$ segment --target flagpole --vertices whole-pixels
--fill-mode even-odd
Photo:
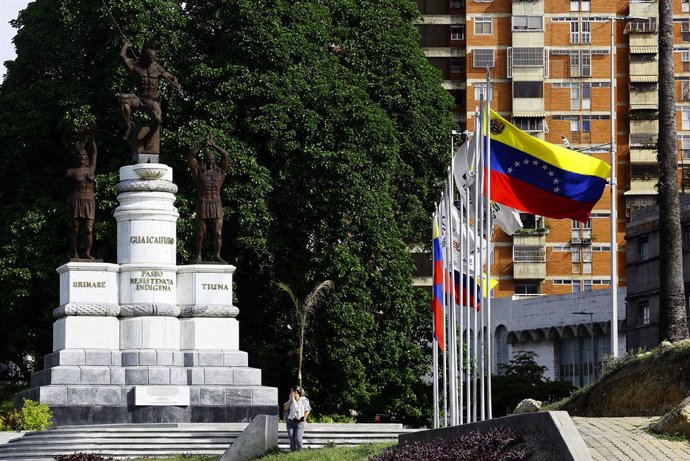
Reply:
[[[485,351],[486,335],[484,321],[485,298],[484,294],[485,290],[484,267],[486,263],[484,256],[483,244],[480,244],[478,251],[479,267],[479,272],[474,275],[479,277],[480,296],[479,294],[481,309],[477,308],[476,314],[479,318],[479,328],[478,332],[479,346],[478,352],[479,356],[480,402],[479,414],[481,422],[485,420]],[[485,121],[487,116],[486,111],[485,100],[480,108],[480,129],[482,133],[482,142],[478,157],[477,180],[478,178],[477,188],[479,195],[477,205],[479,217],[479,221],[476,225],[480,237],[485,236],[488,246],[490,239],[489,231],[485,226],[486,213],[482,206],[488,201],[483,196],[482,192],[484,189],[485,178],[484,169],[486,144]]]
[[[448,170],[446,185],[446,210],[447,244],[446,253],[448,256],[448,267],[446,272],[448,277],[448,281],[447,306],[449,306],[448,338],[449,352],[449,399],[450,425],[457,425],[457,355],[456,332],[456,316],[454,302],[453,250],[452,247],[453,237],[452,200],[452,170]],[[453,144],[451,134],[451,154]]]
[[[471,228],[470,217],[470,188],[468,187],[465,192],[464,196],[465,200],[464,206],[466,211],[466,233],[464,245],[466,249],[466,260],[463,261],[463,266],[460,277],[464,277],[463,288],[463,294],[465,299],[466,317],[464,336],[465,340],[466,364],[465,376],[466,408],[466,423],[472,422],[471,415],[471,403],[472,399],[471,388],[471,363],[470,318],[470,291],[469,264],[470,232]],[[470,167],[469,151],[466,157],[469,173]],[[476,136],[470,141],[476,143]]]
[[[491,325],[491,248],[490,239],[488,239],[486,254],[487,267],[486,274],[487,291],[486,308],[487,354],[486,353],[487,367],[487,405],[488,419],[492,419],[492,390],[491,375],[493,331]],[[487,194],[486,195],[486,218],[488,233],[489,236],[492,232],[493,228],[491,206],[491,154],[490,145],[491,141],[490,132],[490,124],[489,122],[486,144],[486,173],[485,177]],[[487,114],[490,122],[492,92],[490,74],[490,70],[488,66],[486,70],[487,82],[486,81],[487,92]]]
[[[465,257],[466,247],[463,241],[463,205],[461,202],[458,208],[459,218],[459,228],[458,232],[460,245],[458,267],[459,268],[457,292],[459,304],[457,307],[460,313],[459,318],[460,344],[459,353],[460,353],[459,364],[459,388],[458,421],[461,426],[464,422],[463,415],[464,393],[463,385],[464,381],[463,371],[465,366],[464,353],[463,328],[464,324],[463,320],[462,301],[461,297],[463,293],[462,287],[463,267],[463,262]],[[468,146],[470,141],[467,135],[463,144],[465,152],[465,157],[467,156]],[[453,160],[452,171],[455,172],[455,154]],[[461,156],[459,148],[457,157]]]
[[[433,422],[434,428],[439,428],[439,407],[438,364],[438,342],[435,333],[435,317],[432,307],[432,345],[433,379]],[[438,217],[438,206],[436,207],[435,213],[433,214],[433,218],[437,223]],[[433,290],[433,285],[435,264],[432,264],[432,292]],[[432,256],[433,254],[434,238],[435,238],[432,224]]]
[[[443,403],[443,415],[444,427],[448,427],[448,402],[447,367],[447,356],[446,352],[447,348],[446,346],[448,342],[446,338],[447,334],[444,334],[442,353],[443,371],[443,375],[442,379],[443,383],[443,389],[442,393]],[[442,294],[441,299],[443,326],[444,331],[447,331],[447,320],[446,297],[444,292],[446,288],[447,269],[446,266],[447,260],[442,261]],[[441,233],[445,229],[443,221],[443,211],[441,214]],[[442,207],[445,199],[442,193],[441,200]]]
[[[479,302],[479,298],[476,292],[477,274],[480,274],[481,268],[476,267],[479,263],[479,259],[475,253],[474,260],[474,282],[472,285],[472,292],[474,295],[474,334],[472,338],[473,348],[472,354],[474,358],[474,369],[472,373],[472,422],[478,421],[477,416],[477,402],[478,398],[477,389],[477,383],[479,363],[479,330],[477,306]],[[474,190],[474,225],[475,233],[477,233],[477,224],[479,221],[479,189],[481,186],[481,172],[479,169],[479,160],[481,157],[481,148],[483,141],[483,135],[481,125],[481,119],[483,100],[483,94],[479,99],[480,103],[479,116],[480,123],[477,133],[477,150],[475,151],[474,162],[475,185]],[[479,249],[483,243],[479,234],[476,234],[475,242],[479,242]]]

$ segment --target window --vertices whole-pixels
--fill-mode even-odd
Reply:
[[[463,8],[464,6],[464,0],[451,0],[450,3],[450,7],[453,8]]]
[[[681,41],[686,42],[690,41],[690,20],[685,19],[681,23]],[[683,3],[682,6],[686,6],[689,4],[687,3]]]
[[[681,85],[681,99],[684,101],[690,101],[690,80],[682,80],[680,81]]]
[[[684,62],[690,62],[690,50],[682,50],[681,53],[681,61]]]
[[[590,292],[592,291],[592,287],[593,285],[592,280],[583,280],[583,291],[586,292]]]
[[[474,33],[478,35],[488,35],[492,34],[492,30],[493,18],[491,17],[474,17]]]
[[[579,22],[575,21],[571,21],[573,22],[570,22],[570,43],[573,44],[579,44],[580,42],[579,26]]]
[[[571,119],[570,122],[570,129],[571,133],[575,133],[580,131],[580,123],[579,119]]]
[[[581,50],[581,67],[582,65],[581,76],[584,77],[591,77],[591,50]]]
[[[507,340],[507,330],[504,325],[500,325],[496,330],[495,338],[496,350],[496,367],[498,375],[502,375],[505,373],[504,368],[505,365],[508,365],[510,358],[509,354],[509,350]]]
[[[473,68],[484,68],[488,67],[493,68],[494,66],[494,49],[476,49],[472,52],[473,56]]]
[[[680,108],[681,112],[682,126],[682,130],[690,130],[690,106],[683,106]]]
[[[644,237],[645,238],[640,238],[638,241],[638,249],[639,261],[645,261],[649,259],[649,243],[648,238]]]
[[[451,40],[464,40],[465,38],[465,25],[463,24],[457,24],[455,25],[451,25]]]
[[[513,247],[513,261],[519,263],[542,263],[546,261],[545,245],[518,245]]]
[[[570,97],[571,101],[571,105],[570,103],[571,110],[579,110],[580,108],[580,87],[578,86],[571,86],[571,93]]]
[[[466,58],[464,57],[453,57],[455,58],[450,58],[450,71],[454,73],[465,73],[466,71]]]
[[[512,16],[512,31],[539,31],[543,30],[543,16]]]
[[[583,117],[581,123],[581,131],[584,132],[590,132],[591,130],[591,119],[587,117]]]
[[[513,98],[543,98],[543,82],[539,81],[518,81],[513,83]]]
[[[544,64],[544,48],[534,47],[532,48],[512,48],[512,58],[514,67],[542,67]]]
[[[580,55],[578,51],[572,51],[569,56],[570,66],[570,77],[580,77]]]
[[[539,283],[528,283],[524,284],[515,284],[515,295],[538,295],[540,292]]]
[[[685,13],[690,12],[690,0],[681,0],[681,12]]]
[[[571,0],[570,3],[570,11],[573,12],[581,11],[586,12],[591,11],[591,5],[590,0]]]
[[[487,95],[486,87],[486,83],[484,82],[477,82],[473,84],[474,88],[474,92],[475,100],[479,101],[481,98],[486,99]]]
[[[581,256],[580,247],[578,246],[573,246],[571,249],[571,262],[574,263],[580,263],[581,261]]]
[[[579,281],[575,280],[573,280],[572,287],[572,293],[578,293],[582,291],[581,285]]]
[[[580,43],[585,44],[590,44],[591,42],[591,24],[589,21],[585,21],[583,20],[581,24],[581,38]]]
[[[648,300],[641,300],[638,304],[638,319],[639,325],[650,325],[650,309]]]
[[[527,132],[545,132],[545,124],[543,118],[533,117],[515,117],[512,119],[512,123],[521,130]]]
[[[683,160],[690,160],[690,136],[684,135],[680,136],[679,137],[681,147],[681,151]]]
[[[591,84],[589,83],[582,83],[582,109],[589,110],[591,107]]]

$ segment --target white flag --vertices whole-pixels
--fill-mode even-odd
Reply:
[[[507,235],[512,235],[523,227],[519,214],[519,212],[514,209],[492,201],[492,216],[493,222],[499,226]]]

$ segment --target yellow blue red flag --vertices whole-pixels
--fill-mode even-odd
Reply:
[[[531,136],[511,124],[492,110],[490,116],[490,148],[491,200],[521,211],[553,218],[569,218],[586,222],[592,209],[601,196],[607,183],[610,167],[607,163],[599,159],[552,144]]]

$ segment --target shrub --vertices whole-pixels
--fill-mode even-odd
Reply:
[[[22,430],[21,424],[22,420],[22,415],[20,411],[16,409],[12,409],[3,413],[0,417],[0,429],[4,431],[18,431]]]
[[[445,442],[439,439],[432,442],[418,442],[398,448],[387,449],[380,455],[370,458],[370,461],[443,461],[466,460],[499,461],[518,461],[525,460],[527,456],[520,436],[513,430],[503,427],[493,427],[482,433],[476,431],[460,436],[449,442]]]
[[[20,430],[30,431],[35,430],[44,430],[49,427],[52,422],[52,412],[49,407],[45,404],[32,401],[33,400],[23,399],[23,406],[20,412]]]
[[[103,457],[99,455],[91,453],[85,453],[79,452],[69,455],[59,455],[55,457],[55,461],[114,461],[114,458],[109,458]]]

